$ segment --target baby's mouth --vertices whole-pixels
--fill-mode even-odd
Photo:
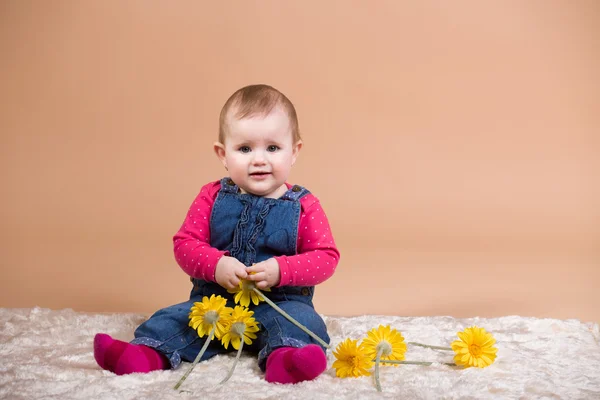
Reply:
[[[250,178],[255,181],[265,181],[271,174],[268,172],[254,172],[250,174]]]

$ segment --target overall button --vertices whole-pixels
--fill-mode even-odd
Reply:
[[[292,191],[295,192],[299,192],[301,189],[301,187],[297,185],[295,185],[292,187]]]
[[[231,186],[235,185],[235,184],[232,179],[228,179],[227,182],[227,184]]]
[[[308,296],[310,294],[310,290],[306,287],[305,287],[301,289],[301,294],[305,296]]]

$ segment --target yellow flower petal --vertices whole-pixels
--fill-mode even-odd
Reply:
[[[472,338],[472,336],[469,336],[467,335],[463,332],[458,332],[457,334],[460,339],[468,345],[471,344]]]
[[[492,359],[485,355],[482,355],[481,358],[487,365],[491,364],[493,361]]]
[[[237,305],[239,303],[241,298],[242,298],[243,292],[241,291],[239,292],[237,292],[234,297],[234,301]]]
[[[232,345],[236,350],[239,349],[242,340],[247,344],[251,344],[253,339],[257,338],[256,334],[254,333],[260,330],[257,324],[258,324],[253,317],[254,312],[242,306],[236,306],[233,310],[227,326],[227,334]],[[238,329],[243,326],[243,334],[238,333]],[[236,328],[234,331],[234,323]]]
[[[225,349],[227,349],[231,339],[231,336],[229,332],[223,336],[221,340],[222,340],[222,343]]]
[[[373,365],[372,359],[366,354],[364,346],[362,344],[358,345],[357,340],[347,339],[345,341],[341,342],[333,353],[337,360],[332,365],[336,370],[336,376],[344,378],[349,377],[369,376],[370,372],[368,371]]]
[[[403,337],[400,332],[395,329],[391,329],[390,325],[386,326],[381,325],[377,328],[372,329],[367,333],[367,337],[363,341],[366,353],[374,360],[377,354],[379,345],[389,345],[392,351],[388,354],[384,354],[379,358],[382,360],[404,360],[407,347]],[[398,366],[398,364],[383,363],[383,365],[389,365]]]
[[[239,304],[244,307],[249,307],[250,303],[251,302],[256,305],[263,301],[253,289],[255,286],[253,281],[242,279],[239,283],[238,287],[234,289],[228,289],[228,293],[235,293],[234,300],[236,304]],[[268,289],[264,289],[264,291],[271,291]]]
[[[455,354],[454,360],[456,364],[466,367],[476,367],[483,368],[492,364],[496,358],[497,348],[491,347],[495,344],[495,340],[491,334],[487,332],[484,328],[474,326],[465,329],[464,331],[456,333],[460,340],[452,342],[451,346]]]
[[[190,321],[189,325],[198,332],[199,337],[203,337],[211,332],[213,326],[212,322],[206,319],[208,313],[216,314],[216,322],[217,328],[214,335],[218,338],[220,338],[223,332],[223,323],[228,319],[233,309],[225,306],[227,300],[220,296],[215,296],[214,294],[209,298],[206,296],[203,297],[202,302],[195,302],[191,308],[191,311],[189,315]]]

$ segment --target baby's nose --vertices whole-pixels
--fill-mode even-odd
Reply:
[[[253,162],[256,164],[261,164],[266,162],[266,159],[264,153],[260,151],[255,151],[254,154]]]

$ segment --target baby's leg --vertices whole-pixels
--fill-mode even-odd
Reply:
[[[262,329],[258,343],[260,347],[259,358],[259,365],[265,372],[265,379],[270,382],[285,383],[295,383],[313,379],[320,375],[327,367],[327,361],[324,348],[315,340],[292,323],[267,304],[261,304],[255,311],[255,317],[261,324]],[[302,302],[294,301],[284,301],[277,304],[295,319],[322,339],[328,343],[329,339],[324,322],[311,306]]]
[[[193,299],[158,311],[136,329],[135,338],[131,343],[116,341],[107,335],[97,334],[94,343],[94,353],[96,360],[101,367],[120,375],[136,372],[147,372],[158,369],[178,368],[182,361],[193,361],[197,355],[205,341],[207,337],[199,338],[197,332],[188,325],[190,308],[197,299]],[[225,351],[217,340],[212,340],[201,360],[209,359],[220,352]]]

